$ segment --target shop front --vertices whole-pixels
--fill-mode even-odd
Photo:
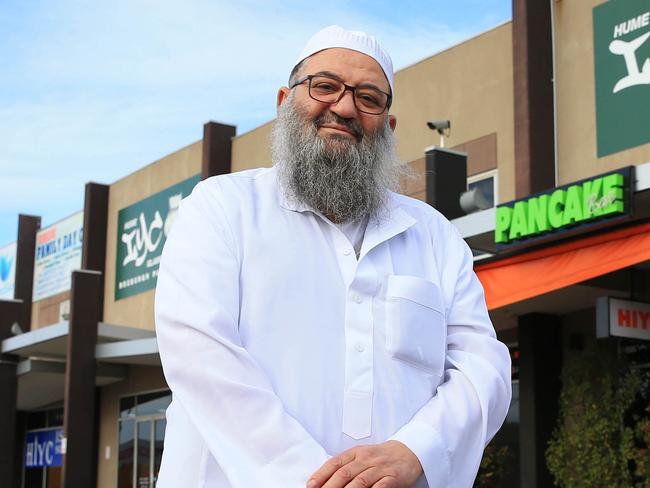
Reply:
[[[490,315],[502,340],[510,345],[513,352],[513,404],[508,419],[494,442],[510,446],[512,467],[506,476],[518,478],[501,486],[554,486],[554,481],[548,467],[549,442],[558,424],[563,367],[588,357],[608,365],[610,350],[617,364],[625,364],[646,380],[646,387],[639,387],[639,401],[647,401],[647,381],[650,377],[648,340],[650,336],[650,173],[650,163],[625,168],[559,187],[461,219],[461,231],[466,224],[465,237],[471,246],[493,253],[493,257],[476,263],[475,270],[484,287]],[[512,422],[515,408],[518,422]],[[471,236],[469,229],[479,230]]]

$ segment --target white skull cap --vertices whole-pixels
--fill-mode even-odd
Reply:
[[[294,67],[310,56],[325,49],[334,48],[345,48],[357,51],[373,58],[381,67],[389,83],[391,90],[391,94],[394,90],[393,83],[393,67],[391,58],[381,47],[375,38],[362,31],[348,31],[337,25],[331,25],[319,31],[311,37],[301,52],[299,57]]]

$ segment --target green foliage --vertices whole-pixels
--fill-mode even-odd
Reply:
[[[503,476],[508,469],[508,463],[511,457],[508,446],[497,447],[499,446],[488,445],[485,449],[477,477],[474,484],[474,488],[497,488]]]
[[[636,419],[635,432],[635,439],[637,447],[635,449],[633,455],[635,470],[636,487],[643,488],[650,488],[650,406],[648,406],[645,411],[646,416]]]
[[[597,487],[618,488],[643,487],[650,486],[639,479],[634,472],[634,460],[639,459],[643,456],[635,441],[635,428],[626,424],[625,420],[635,399],[640,383],[639,376],[626,371],[611,351],[600,351],[598,355],[577,357],[568,360],[563,369],[559,419],[546,453],[547,464],[554,477],[557,486],[563,488],[592,488]],[[644,459],[643,469],[649,470],[648,461]]]

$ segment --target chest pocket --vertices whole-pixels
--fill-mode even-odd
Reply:
[[[387,286],[387,311],[386,346],[392,358],[406,362],[442,378],[446,351],[446,325],[443,300],[439,287],[434,283],[421,278],[412,276],[393,275],[388,277]]]

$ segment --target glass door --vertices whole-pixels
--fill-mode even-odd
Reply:
[[[133,486],[136,488],[153,488],[152,480],[153,476],[152,469],[152,419],[146,420],[136,420],[136,456],[134,473],[135,477]]]
[[[118,483],[118,488],[155,488],[161,462],[166,422],[165,417],[155,416],[148,416],[120,422],[120,454],[119,458]]]
[[[161,463],[166,423],[165,412],[171,401],[171,392],[165,390],[146,393],[125,397],[120,400],[119,437],[118,488],[155,488]]]
[[[158,475],[160,469],[162,456],[164,439],[166,424],[166,419],[154,419],[153,445],[152,449],[153,457],[153,471],[152,473],[153,487],[156,486]]]

